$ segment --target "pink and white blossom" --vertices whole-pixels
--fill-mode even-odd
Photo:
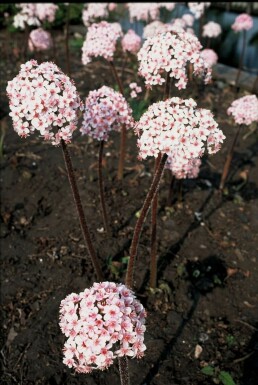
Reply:
[[[197,158],[193,158],[189,159],[185,157],[182,157],[178,156],[176,152],[170,155],[167,160],[165,167],[166,169],[170,169],[172,173],[176,178],[177,179],[182,179],[191,178],[189,179],[197,178],[199,174],[201,163],[201,159]]]
[[[109,3],[86,3],[82,13],[82,19],[85,26],[87,27],[92,23],[99,19],[105,19],[108,17],[109,13],[109,6],[108,8]]]
[[[249,125],[254,122],[258,122],[258,99],[256,95],[247,95],[245,96],[240,98],[233,101],[231,105],[227,110],[227,114],[232,116],[235,122],[235,123]]]
[[[187,159],[199,158],[204,154],[206,145],[208,153],[212,154],[218,151],[225,137],[223,133],[219,128],[210,110],[198,108],[196,102],[192,99],[183,100],[177,97],[169,99],[152,104],[142,116],[134,128],[138,136],[139,158],[144,159],[150,156],[157,157],[160,152],[169,156],[175,154],[178,158]]]
[[[103,282],[99,283],[94,283],[90,289],[86,289],[74,298],[74,292],[62,300],[60,306],[60,328],[67,338],[63,350],[64,356],[63,363],[69,367],[80,373],[89,373],[95,369],[99,369],[103,370],[109,367],[117,357],[121,357],[126,356],[140,358],[143,356],[146,349],[144,342],[145,323],[146,313],[142,305],[136,298],[133,292],[124,285],[111,282]],[[123,296],[126,290],[127,295]]]
[[[159,19],[160,13],[160,3],[152,2],[154,3],[140,3],[137,2],[133,3],[126,3],[126,7],[128,8],[129,12],[129,18],[131,23],[135,20],[139,21],[140,20],[148,22]]]
[[[42,51],[50,49],[53,45],[51,34],[47,31],[41,28],[36,28],[38,29],[35,29],[30,32],[29,39],[28,43],[30,51]]]
[[[14,130],[22,137],[26,137],[39,130],[41,136],[46,140],[51,141],[53,145],[58,145],[62,139],[66,142],[70,142],[74,131],[77,127],[79,109],[81,108],[81,102],[75,86],[68,76],[66,76],[53,62],[45,62],[38,65],[37,60],[31,60],[21,65],[20,73],[12,80],[8,82],[7,91],[11,112],[9,115],[12,117]]]
[[[99,23],[94,23],[89,26],[84,43],[82,49],[82,61],[84,65],[85,65],[91,62],[92,58],[102,57],[109,61],[112,61],[118,39],[123,36],[121,25],[118,23],[110,23],[103,21]]]
[[[139,50],[141,46],[141,37],[137,34],[136,34],[134,30],[130,29],[129,29],[125,35],[123,37],[121,41],[122,48],[124,52],[129,52],[133,54],[136,54]]]
[[[167,24],[164,23],[158,20],[155,20],[146,25],[143,30],[143,38],[145,39],[156,36],[158,33],[162,33],[167,32]]]
[[[235,32],[239,32],[245,30],[250,30],[253,26],[253,18],[249,15],[245,13],[241,13],[243,14],[238,15],[235,20],[231,27]]]
[[[207,63],[209,67],[213,67],[218,61],[218,56],[216,52],[214,50],[206,48],[206,49],[201,50],[201,56],[206,63]]]
[[[55,20],[56,13],[59,7],[57,4],[51,3],[36,3],[36,14],[40,21],[47,21],[51,23]]]
[[[98,140],[108,140],[109,133],[113,130],[120,131],[123,125],[128,129],[134,125],[134,121],[132,117],[132,111],[122,94],[106,86],[104,86],[97,90],[90,91],[88,96],[85,101],[85,110],[84,110],[82,126],[80,130],[83,135],[86,134]]]
[[[174,85],[179,89],[186,88],[188,80],[187,73],[187,63],[193,63],[193,74],[204,78],[205,83],[208,83],[211,79],[211,70],[201,57],[200,52],[202,46],[197,37],[187,32],[173,30],[173,31],[161,34],[147,39],[138,53],[138,60],[140,61],[139,70],[139,74],[145,78],[146,85],[150,87],[154,85],[162,85],[165,81],[165,76],[168,72],[170,77],[175,79],[178,81]]]
[[[212,21],[210,21],[203,26],[203,31],[202,35],[203,37],[214,38],[218,37],[222,32],[222,28],[221,28],[220,24],[217,23]]]
[[[135,82],[133,82],[129,84],[129,87],[131,90],[130,94],[131,98],[135,98],[139,95],[138,94],[142,92],[142,87],[137,85],[137,83]]]

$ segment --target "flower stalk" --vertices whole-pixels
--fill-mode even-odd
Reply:
[[[135,226],[133,237],[130,249],[130,257],[127,269],[126,280],[126,285],[131,288],[133,285],[134,266],[138,248],[140,236],[144,222],[152,202],[154,196],[157,191],[164,169],[167,158],[167,154],[163,154],[160,162],[155,173],[153,180],[144,202],[138,219]]]
[[[103,140],[101,141],[100,142],[99,153],[98,168],[99,186],[100,198],[102,214],[104,225],[105,230],[107,234],[110,234],[110,228],[107,213],[106,209],[104,192],[103,181],[102,164],[103,160],[104,140]]]
[[[221,192],[224,188],[225,184],[229,171],[232,159],[233,158],[233,154],[237,141],[241,129],[241,125],[238,125],[238,129],[235,135],[233,142],[226,158],[226,159],[223,170],[219,187],[219,189]]]
[[[92,263],[93,264],[98,281],[102,281],[104,279],[102,271],[93,245],[88,227],[86,221],[77,184],[71,159],[68,148],[63,138],[61,141],[61,145],[69,180],[73,194],[74,199],[78,213],[79,218],[81,227],[86,244]]]
[[[122,127],[120,141],[120,150],[118,168],[117,174],[117,178],[118,180],[122,180],[123,178],[123,174],[124,166],[126,151],[126,127],[124,124]],[[109,61],[110,66],[113,74],[118,86],[120,92],[124,97],[124,91],[122,83],[120,77],[119,77],[115,66],[113,61]]]

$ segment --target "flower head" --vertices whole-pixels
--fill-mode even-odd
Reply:
[[[83,10],[82,16],[83,22],[86,27],[90,25],[91,23],[97,19],[103,19],[107,18],[109,13],[109,9],[108,7],[109,3],[87,3],[84,5],[88,6]]]
[[[207,84],[211,77],[211,71],[201,57],[200,52],[202,46],[197,37],[187,32],[174,30],[170,32],[164,33],[147,39],[138,53],[138,60],[140,61],[139,74],[145,78],[146,85],[150,86],[159,84],[160,85],[165,82],[165,78],[161,77],[163,73],[169,73],[169,77],[177,79],[175,86],[181,89],[186,87],[188,80],[186,72],[187,63],[189,62],[193,64],[194,74],[198,76],[204,76],[204,80]]]
[[[82,126],[80,130],[83,134],[87,134],[95,139],[108,141],[108,136],[111,130],[119,131],[124,124],[128,130],[134,123],[132,116],[132,111],[122,94],[106,86],[104,86],[97,90],[90,91],[88,96],[85,101],[85,113],[84,111]]]
[[[134,30],[130,29],[129,29],[125,35],[123,37],[121,42],[123,51],[125,52],[127,51],[133,54],[136,54],[139,50],[141,46],[141,37],[134,32]]]
[[[214,50],[206,48],[207,49],[203,49],[200,54],[203,59],[207,64],[210,67],[214,66],[218,61],[218,56],[216,52]]]
[[[239,32],[245,30],[250,30],[253,26],[253,20],[251,16],[245,13],[241,13],[243,14],[238,15],[235,20],[231,27],[235,32]]]
[[[140,3],[134,2],[136,3],[126,3],[126,5],[129,11],[129,14],[130,22],[132,22],[135,20],[151,21],[152,20],[159,19],[160,11],[159,12],[160,4],[158,3],[154,3],[156,2],[150,3]]]
[[[7,91],[13,124],[14,129],[20,136],[25,137],[33,133],[38,130],[45,140],[50,140],[54,145],[58,145],[62,139],[66,142],[70,141],[78,120],[78,112],[81,105],[80,99],[75,86],[71,80],[52,62],[45,62],[38,65],[37,60],[31,60],[21,65],[20,73],[12,80],[8,82]]]
[[[102,282],[100,283],[94,283],[90,289],[86,289],[78,295],[74,293],[68,295],[65,299],[61,301],[60,312],[60,326],[62,331],[68,339],[64,346],[64,362],[67,366],[75,368],[75,372],[88,373],[95,369],[99,369],[103,370],[109,367],[113,362],[115,358],[125,356],[141,358],[144,354],[146,347],[144,344],[145,321],[146,313],[142,305],[136,298],[133,292],[124,285],[111,282]]]
[[[175,152],[168,157],[165,167],[165,168],[170,169],[172,173],[176,178],[177,179],[193,178],[197,178],[199,173],[201,164],[201,160],[198,158],[189,159],[185,157],[182,157],[178,156]]]
[[[50,33],[41,28],[38,28],[31,31],[29,37],[29,43],[28,43],[30,51],[38,51],[47,50],[51,48],[53,44],[53,42]]]
[[[203,26],[203,31],[202,36],[204,37],[215,38],[219,36],[221,34],[222,30],[220,24],[217,23],[212,21],[209,21],[208,23]]]
[[[41,21],[45,21],[52,22],[55,20],[55,16],[58,9],[59,8],[58,5],[57,5],[53,3],[36,3],[36,8],[37,16]]]
[[[258,99],[256,95],[248,95],[243,97],[242,97],[232,102],[231,106],[227,109],[227,113],[228,115],[232,115],[235,121],[235,123],[240,124],[250,125],[251,123],[256,122],[258,121]]]
[[[152,104],[142,116],[136,126],[136,132],[138,135],[139,158],[144,159],[148,156],[152,156],[157,157],[160,152],[165,153],[169,156],[174,154],[178,157],[185,159],[199,158],[205,153],[205,141],[207,147],[208,153],[216,153],[219,149],[225,137],[213,117],[213,114],[208,109],[197,108],[196,102],[192,99],[184,100],[177,97],[169,99]]]
[[[116,43],[118,39],[122,36],[122,29],[120,23],[110,23],[103,21],[99,23],[93,23],[88,29],[87,35],[82,48],[82,61],[84,65],[88,64],[92,59],[94,57],[104,57],[106,60],[111,61],[113,60],[113,56],[116,48]]]

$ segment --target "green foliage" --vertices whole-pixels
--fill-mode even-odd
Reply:
[[[231,375],[227,372],[226,371],[222,371],[220,372],[218,377],[220,381],[221,381],[223,385],[236,385],[236,384],[233,379]]]
[[[75,49],[77,50],[82,48],[83,44],[85,39],[82,37],[77,37],[79,38],[70,39],[69,41],[69,45],[70,47]]]
[[[133,111],[133,116],[136,121],[138,121],[142,115],[147,109],[149,105],[149,103],[147,100],[143,100],[145,99],[138,101],[140,100],[133,99],[130,103],[131,107]]]
[[[201,370],[202,373],[206,375],[213,376],[214,374],[214,368],[212,366],[208,365],[208,366],[203,367]]]
[[[236,385],[230,373],[226,371],[221,370],[217,367],[215,368],[209,365],[207,365],[201,369],[202,374],[213,377],[213,382],[217,384],[219,383],[223,385]]]

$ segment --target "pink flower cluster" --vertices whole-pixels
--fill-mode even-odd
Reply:
[[[83,22],[86,27],[90,25],[91,23],[97,19],[104,19],[108,17],[109,12],[108,5],[110,3],[86,3],[86,8],[83,10],[82,17]]]
[[[76,127],[78,119],[78,110],[81,106],[80,98],[72,81],[53,63],[49,62],[45,62],[39,65],[36,60],[31,60],[21,65],[20,73],[12,80],[8,82],[7,91],[11,112],[9,115],[12,117],[14,130],[22,137],[26,137],[38,130],[45,140],[51,141],[53,145],[58,145],[62,138],[66,143],[71,140],[72,134]]]
[[[13,23],[14,27],[24,29],[26,24],[30,26],[40,26],[40,22],[37,16],[36,8],[36,4],[34,3],[21,3],[16,5],[17,8],[20,8],[20,12],[17,13],[14,17]]]
[[[182,18],[186,24],[187,26],[188,27],[192,27],[194,24],[194,16],[190,14],[184,14],[182,17]]]
[[[122,94],[106,86],[104,86],[97,90],[90,91],[88,96],[85,101],[85,110],[84,112],[82,126],[80,130],[82,134],[87,134],[95,139],[107,141],[109,133],[113,130],[117,131],[121,130],[121,126],[124,125],[128,129],[134,125],[134,121],[132,117],[132,111]]]
[[[140,20],[148,22],[152,20],[158,19],[160,15],[159,7],[160,7],[159,3],[154,3],[156,2],[150,3],[140,3],[134,2],[136,3],[126,3],[126,5],[129,11],[129,14],[130,22],[132,22],[135,20]]]
[[[190,11],[194,14],[195,18],[198,19],[202,16],[205,10],[205,8],[208,8],[211,4],[211,2],[189,2],[188,4],[187,2]]]
[[[218,61],[218,56],[216,52],[214,50],[206,48],[201,51],[201,56],[203,59],[207,64],[210,67],[214,66]]]
[[[168,73],[171,78],[177,79],[175,86],[179,89],[186,88],[188,80],[186,72],[188,62],[193,63],[193,74],[199,76],[203,76],[205,83],[209,82],[211,79],[211,70],[203,60],[200,53],[202,46],[197,37],[187,32],[180,31],[180,32],[173,31],[155,36],[146,40],[137,55],[140,62],[139,70],[139,74],[145,78],[146,85],[150,87],[157,84],[162,85],[165,81],[161,74]]]
[[[212,21],[209,21],[208,23],[203,26],[203,31],[202,36],[204,37],[215,38],[219,36],[221,34],[222,30],[221,25],[217,23]]]
[[[250,30],[253,26],[253,18],[249,15],[244,13],[239,15],[238,15],[235,20],[231,27],[235,32],[239,32],[245,30]]]
[[[170,169],[173,175],[178,179],[193,178],[197,178],[199,174],[201,164],[201,160],[198,158],[193,158],[189,159],[185,157],[179,157],[175,152],[168,157],[165,167],[165,168]]]
[[[60,328],[67,338],[64,347],[64,364],[80,373],[89,373],[96,369],[104,370],[113,364],[115,358],[124,356],[142,358],[147,347],[144,344],[145,321],[146,313],[142,305],[136,298],[133,292],[124,285],[111,282],[102,282],[100,283],[94,283],[90,289],[87,288],[79,294],[72,293],[61,301],[60,310]]]
[[[213,114],[208,109],[198,109],[196,102],[192,99],[183,100],[177,97],[169,99],[152,104],[142,116],[136,125],[135,130],[138,136],[139,158],[144,159],[148,156],[153,156],[156,158],[160,152],[168,155],[175,154],[178,158],[187,159],[198,158],[202,156],[205,150],[204,143],[206,142],[208,153],[212,154],[218,151],[225,137],[213,117]]]
[[[88,29],[87,35],[82,48],[82,61],[84,65],[90,63],[93,57],[104,57],[107,61],[112,61],[113,57],[116,47],[117,40],[122,36],[122,29],[120,23],[109,23],[105,21],[100,22],[92,24]]]
[[[30,32],[29,39],[28,43],[30,51],[42,51],[47,50],[51,48],[53,44],[52,38],[49,32],[41,28],[36,28],[38,29],[35,29]]]
[[[145,26],[143,30],[143,38],[145,39],[156,36],[157,34],[167,32],[167,24],[164,23],[158,20],[155,20]]]
[[[131,98],[135,98],[139,95],[138,94],[142,92],[142,88],[141,87],[136,84],[138,83],[133,82],[129,84],[129,88],[131,89],[131,93],[130,94]]]
[[[56,12],[59,7],[53,3],[21,3],[16,5],[21,11],[14,16],[14,26],[23,29],[25,28],[25,24],[30,25],[40,26],[40,21],[44,21],[46,20],[50,22],[54,22]]]
[[[256,95],[248,95],[243,97],[242,97],[232,102],[231,106],[227,109],[227,113],[228,115],[232,115],[235,121],[235,123],[249,125],[254,122],[258,122],[258,99]]]
[[[37,16],[41,21],[45,21],[52,22],[55,20],[56,12],[58,10],[59,6],[53,3],[36,3],[36,8]]]
[[[121,42],[123,51],[125,52],[127,51],[133,54],[136,54],[139,50],[141,46],[141,37],[134,32],[134,30],[130,29],[129,29],[125,35],[123,37]]]

